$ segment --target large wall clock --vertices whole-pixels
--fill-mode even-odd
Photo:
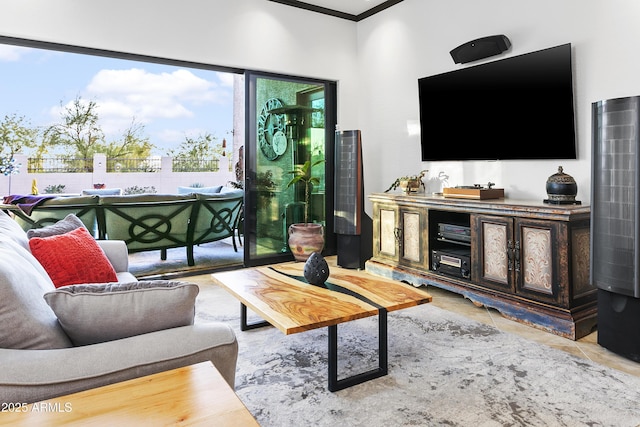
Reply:
[[[282,148],[274,149],[274,137],[277,132],[279,136],[284,131],[285,123],[284,114],[275,114],[270,112],[271,110],[283,107],[282,102],[276,98],[270,98],[265,103],[262,108],[258,118],[258,143],[263,154],[269,160],[275,160],[282,152]]]

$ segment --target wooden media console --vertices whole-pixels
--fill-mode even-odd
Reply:
[[[597,293],[589,279],[590,251],[590,208],[584,205],[551,205],[538,201],[454,199],[436,196],[376,193],[369,196],[373,204],[373,256],[366,264],[366,270],[371,273],[411,283],[416,286],[429,285],[459,293],[477,304],[496,309],[508,318],[575,340],[592,332],[597,322]]]

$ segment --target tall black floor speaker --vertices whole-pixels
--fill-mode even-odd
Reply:
[[[626,97],[592,103],[592,186],[591,209],[591,281],[598,288],[598,343],[611,351],[636,361],[640,361],[640,97]]]
[[[364,191],[362,157],[361,134],[360,130],[349,130],[345,131],[336,131],[335,164],[334,213],[334,231],[337,237],[337,264],[343,268],[362,269],[367,259],[371,258],[373,245],[372,240],[373,227],[371,218],[364,213]]]
[[[621,294],[610,292],[598,288],[598,344],[618,354],[640,363],[640,299]]]

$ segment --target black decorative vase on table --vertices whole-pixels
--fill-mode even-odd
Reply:
[[[317,252],[313,252],[309,257],[306,262],[303,270],[305,279],[311,284],[321,286],[319,285],[323,285],[328,278],[330,274],[329,266],[324,258]]]
[[[544,203],[553,204],[581,204],[581,202],[575,200],[577,193],[577,185],[573,177],[563,172],[563,167],[559,165],[557,173],[550,176],[547,181],[546,188],[548,199],[544,199]]]

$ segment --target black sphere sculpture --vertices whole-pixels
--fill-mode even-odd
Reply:
[[[313,252],[309,257],[305,263],[304,270],[304,276],[308,282],[314,285],[323,285],[328,278],[330,273],[329,271],[329,267],[325,259],[317,252]]]

